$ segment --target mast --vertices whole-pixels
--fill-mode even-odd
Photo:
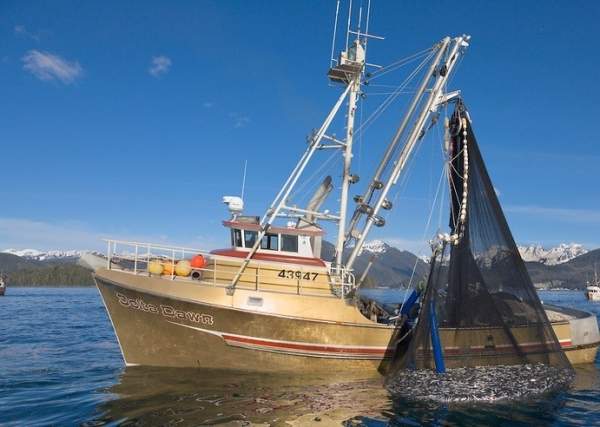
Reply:
[[[353,136],[357,99],[359,95],[360,81],[365,61],[364,50],[358,37],[353,46],[355,53],[355,59],[362,65],[354,73],[349,83],[350,91],[348,101],[348,111],[347,116],[345,146],[343,156],[343,164],[342,183],[340,201],[339,217],[335,264],[338,268],[342,266],[342,260],[345,237],[345,228],[348,204],[348,195],[350,184],[356,182],[355,177],[351,175],[350,167],[351,168],[353,153]]]
[[[332,66],[327,74],[332,82],[343,83],[346,87],[317,133],[312,136],[309,146],[262,218],[260,223],[261,229],[258,234],[255,243],[245,258],[227,290],[229,294],[232,294],[244,271],[259,248],[263,238],[275,220],[279,217],[290,217],[309,214],[315,218],[337,222],[338,230],[335,267],[341,274],[343,245],[344,245],[349,185],[356,181],[350,171],[352,159],[352,147],[356,106],[360,90],[361,79],[366,63],[364,45],[367,37],[382,38],[360,32],[360,22],[357,31],[350,30],[352,18],[352,2],[350,2],[348,14],[348,27],[346,33],[346,50],[341,53],[338,61],[331,60]],[[336,148],[343,151],[343,168],[339,215],[333,215],[326,212],[308,211],[288,204],[288,199],[297,182],[316,151],[323,148]],[[332,122],[346,97],[348,97],[348,109],[346,125],[346,139],[342,141],[326,134]],[[324,139],[331,141],[333,145],[325,146],[320,142]],[[338,2],[334,27],[337,28],[339,6]],[[356,35],[355,41],[349,46],[350,34]],[[333,52],[336,37],[334,28],[332,47]],[[359,21],[362,16],[362,6],[359,10]]]

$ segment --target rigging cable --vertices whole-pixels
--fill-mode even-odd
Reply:
[[[442,186],[443,179],[446,171],[446,164],[442,169],[442,173],[440,174],[440,178],[438,182],[438,185],[430,211],[427,220],[422,238],[424,240],[428,232],[435,207],[440,190]],[[416,273],[416,268],[419,260],[418,256],[415,261],[409,282],[408,286],[405,289],[405,291],[400,309],[401,310],[403,306],[407,296],[408,290],[412,288],[412,284]]]
[[[397,90],[395,91],[378,106],[365,121],[359,128],[355,129],[355,135],[360,132],[366,131],[374,121],[378,119],[383,112],[390,106],[408,85],[416,76],[420,70],[424,67],[433,56],[434,52],[432,52],[429,56],[424,59],[398,87],[397,85]]]
[[[436,46],[434,46],[411,55],[381,68],[373,72],[370,76],[370,80],[378,78],[388,73],[396,70],[406,65],[411,62],[416,60],[420,57],[433,52]]]

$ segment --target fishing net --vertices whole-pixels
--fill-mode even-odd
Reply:
[[[464,378],[466,387],[471,381],[470,377],[484,366],[495,366],[495,371],[504,372],[502,381],[511,383],[506,372],[523,374],[534,373],[529,383],[534,384],[546,368],[548,376],[556,379],[554,385],[568,381],[572,370],[540,301],[513,239],[477,145],[467,113],[462,103],[458,103],[450,122],[449,175],[451,199],[450,234],[442,236],[432,258],[427,286],[422,296],[420,313],[409,342],[399,346],[390,368],[388,383],[401,388],[409,387],[410,377],[414,376],[414,382],[422,381],[423,375],[417,375],[419,370],[440,370],[440,359],[448,374]],[[524,369],[498,368],[522,364]],[[460,376],[455,369],[462,369]],[[460,381],[458,377],[451,382]]]

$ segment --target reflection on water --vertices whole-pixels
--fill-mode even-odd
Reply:
[[[443,405],[427,404],[403,400],[391,400],[380,379],[347,381],[331,383],[327,378],[295,375],[280,376],[196,369],[186,369],[135,367],[124,369],[117,384],[105,391],[115,397],[99,406],[99,416],[84,425],[117,424],[131,426],[154,425],[223,425],[227,426],[250,425],[275,426],[363,426],[367,427],[417,425],[471,426],[490,425],[589,425],[600,424],[600,398],[597,392],[600,388],[600,376],[595,365],[588,365],[576,368],[576,378],[571,390],[528,401],[488,404]]]
[[[261,424],[274,426],[281,425],[340,425],[342,421],[359,414],[376,417],[391,406],[381,380],[363,380],[330,383],[326,378],[295,375],[270,375],[197,369],[185,369],[138,367],[125,368],[116,385],[107,390],[118,397],[103,404],[100,409],[102,415],[89,425],[96,425],[101,422],[124,422],[128,425],[208,425],[221,424],[238,425]]]

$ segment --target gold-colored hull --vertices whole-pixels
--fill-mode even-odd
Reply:
[[[96,272],[95,279],[116,333],[126,364],[178,367],[197,367],[268,372],[308,372],[349,377],[373,377],[384,371],[386,361],[393,352],[392,338],[395,327],[376,323],[364,317],[355,305],[333,297],[299,295],[239,289],[232,295],[227,295],[223,287],[207,285],[104,269]],[[593,362],[599,342],[578,345],[572,342],[571,326],[568,321],[553,322],[554,329],[569,359],[573,364]],[[461,332],[441,329],[442,341],[445,348],[456,348],[461,342]],[[483,342],[495,331],[489,330],[480,331]],[[517,332],[527,341],[527,330]],[[495,345],[502,345],[499,338]]]

